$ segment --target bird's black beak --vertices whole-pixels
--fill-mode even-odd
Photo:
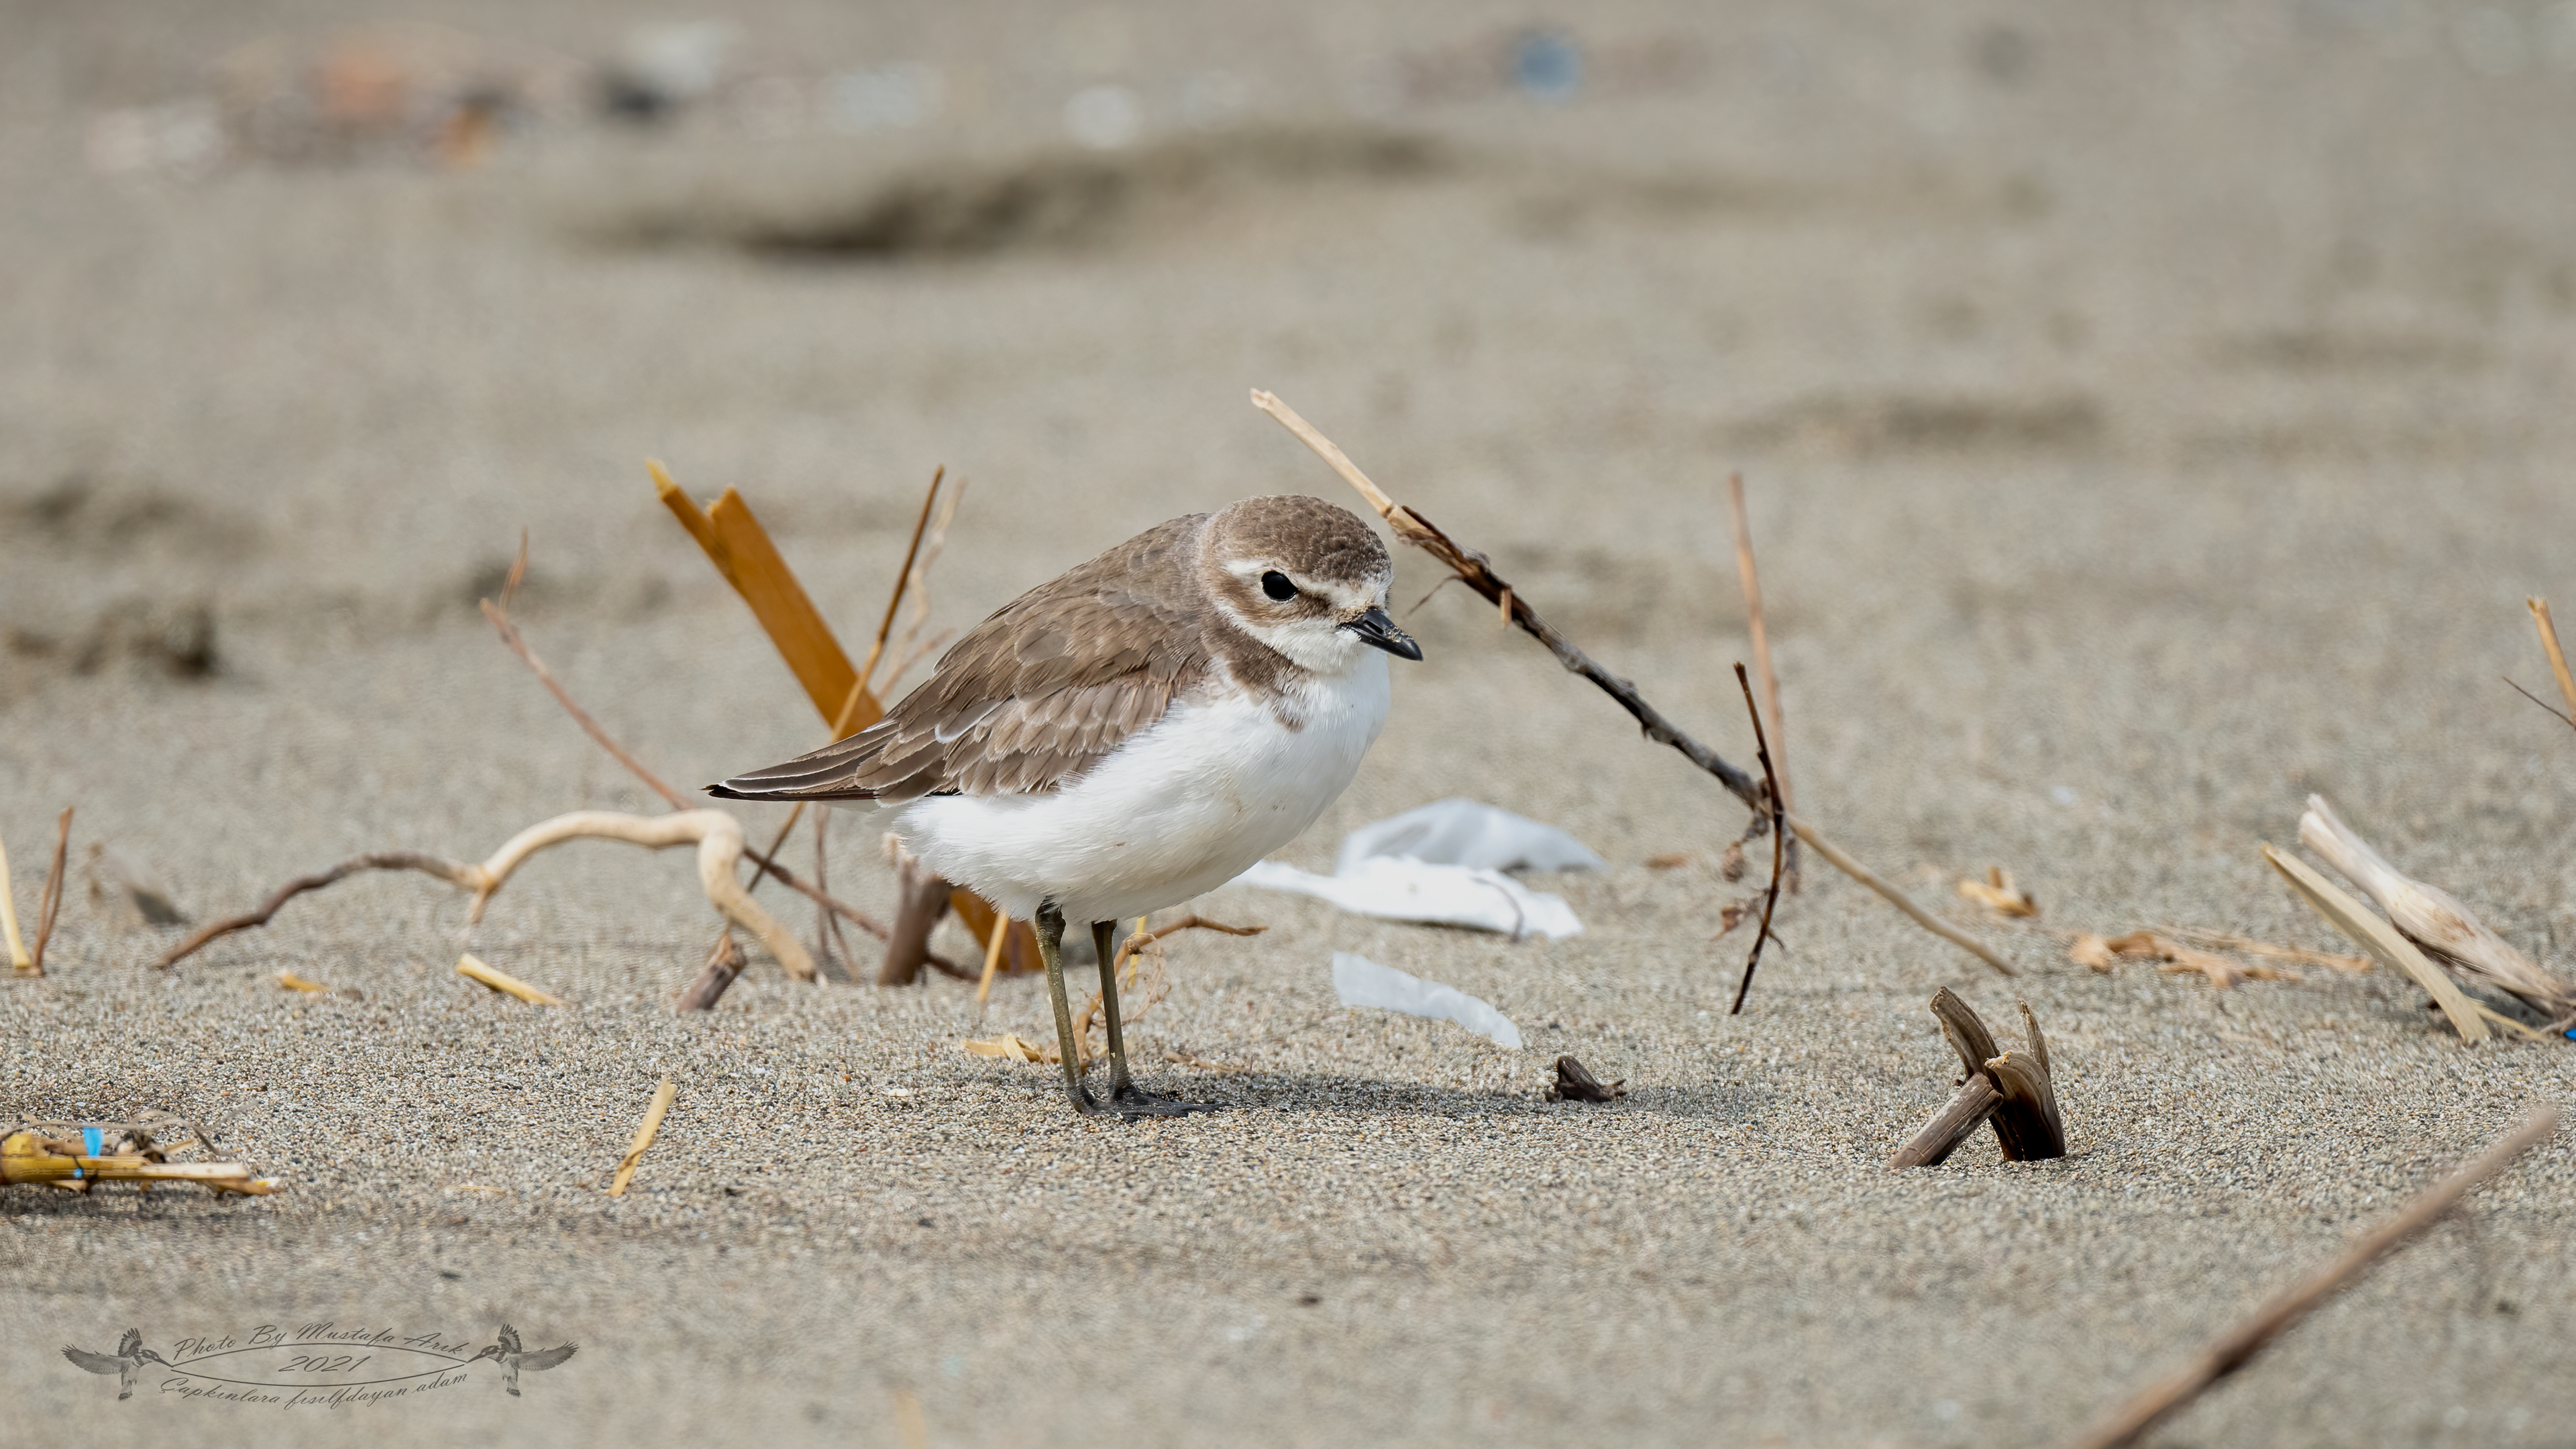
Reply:
[[[1421,648],[1415,640],[1398,628],[1383,608],[1372,607],[1355,619],[1339,626],[1357,635],[1362,641],[1402,658],[1419,662],[1423,657]]]

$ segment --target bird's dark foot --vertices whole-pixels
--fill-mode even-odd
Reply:
[[[1076,1083],[1069,1086],[1068,1095],[1071,1103],[1077,1113],[1086,1117],[1101,1115],[1109,1110],[1091,1092],[1086,1085]]]
[[[1127,1119],[1180,1116],[1223,1110],[1223,1103],[1188,1101],[1145,1091],[1131,1082],[1120,1085],[1110,1096],[1108,1109]]]

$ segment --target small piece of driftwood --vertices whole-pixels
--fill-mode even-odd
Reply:
[[[1601,1103],[1607,1103],[1627,1095],[1624,1079],[1605,1084],[1601,1083],[1573,1055],[1561,1055],[1555,1062],[1556,1079],[1545,1092],[1548,1099]]]
[[[2554,975],[2486,926],[2466,905],[2447,892],[2404,875],[2340,819],[2321,796],[2311,795],[2300,823],[2299,840],[2380,905],[2394,927],[2438,963],[2473,984],[2513,996],[2551,1020],[2576,1012],[2576,985]]]
[[[2433,1223],[2468,1191],[2511,1164],[2521,1153],[2556,1133],[2559,1118],[2554,1108],[2542,1107],[2478,1157],[2420,1195],[2384,1223],[2354,1241],[2331,1263],[2276,1297],[2205,1347],[2190,1363],[2135,1395],[2075,1438],[2066,1441],[2066,1449],[2122,1449],[2222,1379],[2245,1366],[2270,1341],[2375,1262]]]
[[[566,1000],[520,979],[491,967],[472,954],[468,953],[461,957],[455,969],[458,973],[497,993],[506,994],[533,1005],[560,1006],[569,1004]]]
[[[2000,1051],[1986,1025],[1961,998],[1944,986],[1928,1005],[1964,1069],[1960,1090],[1889,1159],[1889,1169],[1938,1165],[1971,1135],[1980,1121],[1991,1124],[2005,1160],[2034,1162],[2066,1155],[2063,1121],[2055,1095],[2047,1042],[2026,1002],[2020,1006],[2029,1046],[2028,1052]]]
[[[1402,542],[1426,551],[1481,597],[1509,612],[1512,622],[1547,648],[1563,667],[1597,685],[1636,720],[1648,740],[1672,747],[1753,810],[1765,810],[1759,785],[1752,776],[1682,731],[1647,702],[1632,682],[1612,673],[1538,615],[1525,598],[1495,572],[1486,556],[1456,542],[1410,507],[1397,503],[1355,466],[1339,447],[1271,392],[1254,389],[1251,404],[1277,420],[1364,497]],[[2016,973],[1996,952],[1957,928],[1926,913],[1893,886],[1826,841],[1793,813],[1786,818],[1798,839],[1930,932],[1971,953],[2007,977]]]

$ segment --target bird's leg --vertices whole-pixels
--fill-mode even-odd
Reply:
[[[1110,1109],[1128,1117],[1185,1115],[1194,1112],[1218,1110],[1221,1104],[1182,1101],[1143,1091],[1132,1083],[1125,1049],[1117,989],[1117,921],[1094,921],[1092,929],[1101,978],[1101,991],[1112,1071],[1111,1089],[1108,1101]]]
[[[1065,921],[1059,909],[1050,901],[1041,905],[1032,918],[1058,1027],[1060,1055],[1069,1097],[1077,1112],[1091,1116],[1101,1110],[1082,1082],[1081,1048],[1075,1034],[1064,979],[1060,950]]]

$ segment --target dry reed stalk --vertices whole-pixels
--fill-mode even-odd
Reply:
[[[2545,599],[2535,596],[2527,598],[2527,605],[2533,615],[2540,639],[2567,707],[2571,724],[2576,724],[2576,674],[2572,674],[2556,633],[2549,605]]]
[[[2576,986],[2554,975],[2488,928],[2467,906],[2449,893],[2404,875],[2339,819],[2323,797],[2312,794],[2300,823],[2299,840],[2380,905],[2391,925],[2432,959],[2472,982],[2513,996],[2552,1020],[2576,1011]]]
[[[290,971],[281,970],[275,978],[280,988],[310,995],[328,994],[331,988],[321,983],[304,978]]]
[[[1740,471],[1729,475],[1729,494],[1739,574],[1748,609],[1748,632],[1763,690],[1763,700],[1774,748],[1774,770],[1783,811],[1794,807],[1787,766],[1785,728],[1778,684],[1768,641],[1766,619]],[[1792,894],[1799,890],[1799,876],[1793,846],[1789,850],[1783,877]]]
[[[870,696],[869,683],[883,654],[902,600],[913,581],[913,572],[945,472],[943,465],[936,468],[927,490],[884,614],[873,638],[869,652],[858,673],[851,696],[834,722],[835,740],[844,737],[861,697]]]
[[[629,1149],[617,1165],[608,1195],[622,1197],[647,1150],[653,1141],[664,1118],[676,1095],[676,1085],[667,1075],[660,1082]]]
[[[2262,854],[2314,910],[2373,957],[2423,987],[2443,1011],[2465,1043],[2486,1041],[2490,1034],[2474,1006],[2445,972],[2433,964],[2411,941],[2305,863],[2265,843],[2261,847]]]
[[[2556,1131],[2559,1116],[2554,1108],[2542,1106],[2485,1152],[2421,1194],[2384,1223],[2355,1240],[2330,1263],[2277,1296],[2206,1346],[2184,1367],[2144,1389],[2067,1443],[2067,1449],[2116,1449],[2135,1442],[2151,1428],[2251,1361],[2270,1341],[2367,1268],[2437,1220],[2464,1195]]]
[[[33,975],[43,976],[46,953],[62,899],[67,860],[68,837],[74,809],[68,806],[59,814],[57,837],[45,885],[40,898],[37,932],[31,952]]]
[[[500,601],[480,600],[481,611],[495,627],[505,645],[525,663],[578,725],[602,748],[677,811],[690,808],[687,801],[617,743],[567,691],[523,639],[507,611],[527,568],[528,540],[524,529],[519,551],[504,583]]]
[[[1564,668],[1592,682],[1636,719],[1648,740],[1671,747],[1714,778],[1751,809],[1762,810],[1761,787],[1746,773],[1674,726],[1627,681],[1611,673],[1548,623],[1494,571],[1483,554],[1459,544],[1408,506],[1397,504],[1360,471],[1337,446],[1276,396],[1256,388],[1251,395],[1253,405],[1285,426],[1361,494],[1401,541],[1427,552],[1485,600],[1510,609],[1513,622],[1550,650]],[[1785,818],[1797,837],[1855,880],[1887,900],[1923,928],[1978,957],[2003,975],[2014,975],[2013,969],[1988,947],[1920,909],[1894,887],[1833,846],[1792,813]]]
[[[976,996],[977,1024],[981,1022],[1003,949],[1007,928],[1003,923],[1005,918],[997,918],[994,929],[990,932]]]
[[[14,903],[14,885],[4,844],[0,844],[0,936],[4,936],[14,973],[22,975],[38,975],[33,958],[22,941]]]
[[[660,462],[647,461],[659,497],[747,604],[838,739],[881,718],[883,705],[863,688],[859,674],[764,529],[736,491],[731,489],[704,511],[672,479]],[[991,930],[996,913],[989,904],[963,889],[952,891],[951,906],[978,940]],[[1039,970],[1034,934],[1023,922],[1013,929],[1009,948],[1013,971]]]
[[[962,478],[942,504],[939,517],[920,546],[918,563],[908,563],[907,574],[910,585],[912,616],[906,623],[902,639],[895,646],[895,657],[883,677],[891,684],[900,681],[911,668],[948,638],[951,631],[944,631],[919,644],[920,632],[930,616],[928,572],[944,549],[944,543],[968,482]]]
[[[1734,668],[1756,736],[1757,759],[1765,771],[1764,794],[1774,846],[1773,859],[1757,936],[1753,944],[1729,1014],[1741,1014],[1765,943],[1772,938],[1772,922],[1784,872],[1786,839],[1785,810],[1781,784],[1775,772],[1760,712],[1757,708],[1744,665],[1739,661]]]
[[[475,981],[498,993],[506,994],[533,1005],[548,1006],[562,1006],[571,1004],[562,998],[492,967],[473,954],[467,953],[461,957],[455,969],[457,973]]]
[[[2350,973],[2366,972],[2370,965],[2369,958],[2277,945],[2233,933],[2206,929],[2166,925],[2153,928],[2157,933],[2181,941],[2290,963],[2322,966]]]

